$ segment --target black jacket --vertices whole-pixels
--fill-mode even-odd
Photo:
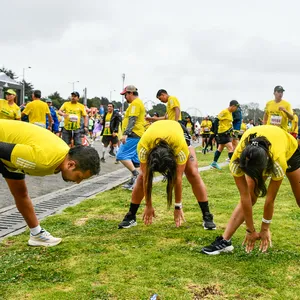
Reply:
[[[111,133],[118,133],[119,129],[119,125],[121,122],[121,117],[117,112],[113,111],[113,113],[111,117],[110,124],[110,129]],[[103,118],[103,121],[101,123],[103,126],[101,133],[101,137],[102,136],[104,131],[105,125],[105,120],[107,113],[106,111]]]

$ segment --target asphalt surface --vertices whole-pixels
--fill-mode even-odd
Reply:
[[[51,192],[56,191],[60,189],[74,185],[74,183],[64,182],[60,174],[42,177],[26,176],[26,181],[30,197],[33,199],[37,197],[45,195]],[[6,207],[14,204],[14,200],[10,192],[4,179],[0,173],[0,208]],[[124,168],[122,164],[115,164],[115,159],[110,157],[106,157],[106,163],[101,163],[101,168],[100,175],[117,170],[121,168]],[[95,149],[97,150],[100,156],[102,156],[102,144],[100,141],[96,141],[94,144]]]

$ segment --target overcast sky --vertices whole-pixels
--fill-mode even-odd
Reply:
[[[121,100],[119,93],[122,88],[122,73],[126,74],[125,84],[133,84],[139,89],[140,97],[145,101],[151,100],[158,102],[155,98],[157,90],[163,88],[180,100],[182,110],[187,110],[192,113],[197,109],[203,114],[215,114],[227,107],[230,100],[235,99],[244,104],[251,102],[258,102],[262,110],[267,100],[272,99],[274,86],[281,85],[287,90],[284,96],[294,107],[300,108],[300,99],[298,99],[298,87],[300,83],[300,22],[299,13],[300,5],[297,1],[259,0],[246,1],[236,0],[218,0],[214,1],[190,0],[181,1],[177,0],[83,0],[53,0],[49,1],[25,0],[8,1],[0,0],[2,13],[0,59],[0,64],[15,71],[22,78],[23,67],[32,66],[25,73],[25,79],[30,82],[46,96],[58,90],[64,98],[72,91],[72,81],[80,81],[74,85],[81,95],[84,87],[88,88],[88,97],[101,96],[109,97],[112,90],[112,100]]]

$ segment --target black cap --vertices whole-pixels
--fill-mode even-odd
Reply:
[[[237,100],[231,100],[229,106],[239,106],[239,104]]]
[[[80,94],[78,92],[74,91],[70,94],[73,95],[74,95],[78,97],[79,98],[80,98]]]
[[[283,93],[285,91],[283,87],[281,86],[277,86],[274,88],[274,92],[277,92],[275,91],[280,92],[282,91]]]

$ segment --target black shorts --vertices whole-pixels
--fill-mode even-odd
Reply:
[[[298,147],[292,156],[287,162],[288,167],[286,171],[287,173],[292,172],[300,168],[300,148],[298,145]]]
[[[231,142],[231,137],[230,133],[222,134],[223,133],[219,134],[218,134],[216,138],[217,139],[217,143],[222,145]]]
[[[25,179],[25,174],[24,174],[17,172],[12,172],[7,169],[2,161],[0,159],[0,173],[2,174],[3,178],[10,179],[18,180],[22,180]]]
[[[202,136],[202,138],[209,138],[210,134],[208,133],[203,133]]]
[[[113,137],[112,135],[103,135],[102,140],[103,145],[104,143],[104,147],[107,147],[110,143],[111,141],[112,145],[116,145],[118,142],[118,136]]]

